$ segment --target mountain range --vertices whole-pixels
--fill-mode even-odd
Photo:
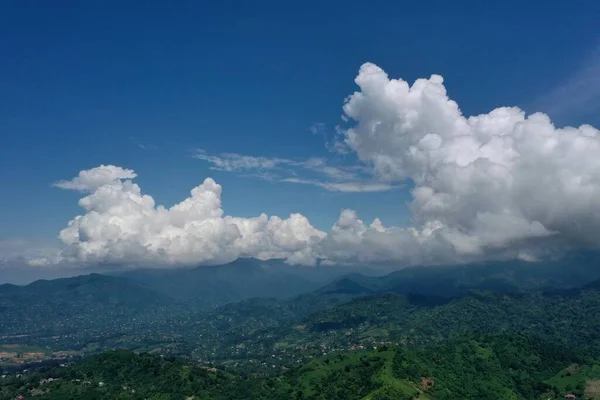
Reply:
[[[493,261],[463,265],[409,267],[392,272],[384,276],[367,276],[357,273],[341,276],[318,290],[319,293],[350,293],[354,294],[395,293],[409,293],[452,297],[474,289],[508,293],[526,290],[543,290],[577,288],[600,279],[600,253],[592,252],[571,254],[559,259],[545,262],[529,262],[517,260],[505,261]]]
[[[205,266],[188,269],[140,269],[106,275],[96,273],[74,277],[49,280],[39,280],[24,286],[5,284],[0,286],[0,296],[6,308],[9,302],[56,302],[62,298],[66,301],[121,304],[134,308],[143,308],[149,306],[180,304],[200,309],[214,307],[255,297],[292,298],[304,293],[349,295],[353,296],[384,293],[420,294],[430,296],[453,297],[475,289],[506,293],[533,290],[565,289],[582,287],[600,279],[600,253],[580,253],[574,256],[550,262],[536,263],[521,261],[490,262],[467,265],[410,267],[382,275],[382,269],[329,267],[317,267],[313,268],[289,266],[278,260],[263,261],[255,259],[239,259],[229,264],[217,266]]]

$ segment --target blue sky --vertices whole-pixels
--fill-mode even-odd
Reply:
[[[53,240],[70,219],[79,213],[77,194],[51,187],[52,183],[104,163],[136,170],[140,187],[160,204],[171,205],[188,196],[189,190],[209,176],[222,185],[225,214],[247,217],[264,212],[285,217],[294,211],[305,215],[315,227],[325,230],[336,221],[342,208],[353,208],[367,222],[378,216],[385,224],[405,226],[410,223],[408,188],[372,193],[333,192],[317,186],[271,181],[233,172],[210,170],[211,164],[193,157],[198,148],[212,155],[230,153],[295,160],[320,157],[335,165],[353,165],[356,156],[332,154],[323,143],[341,121],[343,100],[357,89],[353,81],[361,64],[370,61],[384,68],[389,75],[410,81],[436,73],[444,76],[448,91],[468,116],[513,104],[529,111],[547,111],[558,125],[600,124],[600,84],[596,78],[599,64],[598,8],[592,2],[509,4],[492,9],[473,2],[461,6],[432,3],[417,7],[401,2],[305,2],[293,5],[283,2],[147,2],[132,4],[110,2],[17,2],[3,7],[0,20],[0,179],[3,189],[0,198],[0,240],[19,239],[35,241]],[[324,135],[310,133],[318,122]]]

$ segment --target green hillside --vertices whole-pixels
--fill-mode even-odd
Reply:
[[[348,354],[334,354],[316,359],[303,366],[286,372],[280,371],[267,375],[243,375],[220,368],[213,368],[148,354],[137,354],[127,351],[113,351],[94,356],[67,368],[44,368],[27,373],[24,377],[9,377],[0,381],[0,399],[10,399],[22,395],[41,400],[76,399],[209,399],[217,400],[258,399],[354,400],[429,399],[535,399],[559,398],[569,391],[581,396],[593,393],[600,371],[600,364],[592,353],[573,350],[531,337],[519,335],[494,335],[474,336],[466,335],[435,346],[412,349],[386,346],[371,352],[352,352]]]
[[[301,297],[285,302],[274,302],[269,299],[232,304],[216,310],[206,321],[212,328],[203,331],[203,340],[199,345],[209,350],[214,357],[225,362],[231,360],[242,363],[248,358],[259,358],[273,354],[288,359],[294,354],[302,356],[322,354],[321,345],[325,345],[326,351],[346,351],[353,346],[363,346],[367,348],[384,345],[420,346],[438,343],[461,334],[478,333],[524,333],[538,336],[547,340],[571,346],[600,345],[600,291],[594,286],[578,290],[539,292],[529,292],[508,294],[474,291],[455,298],[446,298],[418,295],[404,295],[392,293],[355,297],[348,295],[321,294]]]

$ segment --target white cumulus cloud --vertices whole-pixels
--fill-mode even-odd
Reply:
[[[436,226],[434,236],[440,241],[451,245],[452,253],[478,255],[504,249],[511,249],[534,241],[538,244],[545,242],[539,238],[559,239],[567,243],[597,246],[600,242],[595,233],[600,227],[600,208],[596,200],[600,194],[600,132],[591,126],[559,128],[554,126],[547,115],[540,113],[527,115],[517,107],[503,107],[481,115],[465,117],[456,102],[449,98],[441,76],[433,75],[428,79],[419,79],[411,85],[402,80],[390,79],[382,69],[367,62],[360,69],[356,82],[360,89],[348,98],[344,106],[346,117],[355,124],[343,132],[344,142],[363,162],[372,165],[381,178],[391,182],[411,180],[414,184],[411,207],[417,227]]]
[[[240,257],[276,258],[287,258],[302,263],[309,263],[316,258],[310,254],[313,242],[322,238],[324,234],[311,226],[308,220],[301,215],[293,214],[287,219],[262,215],[256,218],[237,218],[224,215],[221,205],[221,186],[208,177],[201,185],[192,189],[190,197],[169,208],[156,205],[152,197],[142,193],[140,187],[127,177],[136,176],[133,171],[114,166],[101,166],[80,173],[78,177],[70,181],[60,181],[60,187],[90,192],[78,202],[86,214],[75,217],[59,235],[67,248],[60,254],[63,261],[95,263],[128,263],[138,265],[224,263]]]
[[[436,75],[410,83],[391,78],[378,66],[368,63],[362,66],[355,81],[360,89],[347,98],[343,108],[348,129],[340,128],[340,145],[357,156],[361,164],[345,167],[330,165],[324,159],[294,160],[245,156],[231,153],[212,156],[200,151],[197,157],[212,164],[214,168],[227,171],[270,170],[289,168],[318,172],[332,181],[285,175],[278,180],[315,185],[338,191],[380,191],[410,183],[412,199],[410,206],[414,223],[413,227],[388,227],[378,219],[367,225],[353,210],[343,210],[339,219],[327,233],[316,230],[304,216],[294,213],[286,219],[264,215],[252,218],[225,216],[221,204],[221,187],[210,178],[192,190],[190,197],[169,208],[159,206],[134,183],[135,172],[115,166],[104,166],[81,172],[73,180],[57,182],[56,186],[87,193],[79,202],[85,213],[74,218],[59,235],[67,247],[61,254],[62,260],[93,263],[178,264],[220,263],[244,256],[285,259],[296,264],[374,262],[403,264],[452,263],[492,257],[511,257],[535,261],[549,248],[579,246],[599,248],[600,219],[600,132],[592,126],[556,128],[545,113],[527,115],[517,107],[502,107],[485,114],[467,117],[448,95],[441,76]],[[369,180],[357,179],[368,175],[376,177]]]
[[[106,166],[102,164],[100,167],[88,170],[81,170],[78,176],[68,181],[64,180],[59,181],[53,184],[55,186],[64,189],[68,189],[82,191],[92,191],[106,184],[110,184],[119,179],[133,179],[138,175],[132,170],[110,165]]]

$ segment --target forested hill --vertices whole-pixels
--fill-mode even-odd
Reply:
[[[355,273],[342,276],[321,288],[316,292],[346,294],[407,293],[452,297],[462,294],[474,289],[508,293],[522,291],[578,288],[600,279],[600,255],[595,252],[571,254],[558,260],[535,263],[516,260],[506,261],[491,261],[466,265],[444,266],[422,266],[405,268],[383,276],[374,277]]]
[[[523,333],[543,338],[547,341],[575,347],[600,344],[600,290],[593,284],[586,288],[544,292],[538,291],[511,294],[480,291],[472,291],[455,298],[389,293],[345,299],[339,295],[305,295],[283,303],[266,299],[233,304],[217,309],[208,320],[214,333],[205,332],[199,345],[204,356],[223,363],[229,362],[252,367],[261,366],[260,361],[275,355],[285,365],[293,364],[297,359],[326,352],[344,352],[354,348],[370,348],[384,344],[417,347],[439,343],[464,334],[501,333]]]
[[[193,268],[189,268],[130,271],[120,275],[181,303],[189,304],[195,307],[208,308],[226,303],[239,301],[253,297],[292,297],[301,293],[313,291],[329,281],[327,277],[323,278],[315,273],[314,276],[308,273],[304,276],[299,272],[300,268],[295,268],[288,266],[277,260],[267,261],[262,261],[255,259],[240,259],[228,264],[216,266],[204,266]],[[341,273],[334,275],[331,279]]]
[[[67,368],[47,368],[27,373],[24,377],[10,376],[0,381],[0,399],[13,399],[20,395],[41,400],[76,399],[167,399],[171,400],[196,399],[228,400],[275,399],[335,400],[462,399],[543,399],[563,397],[566,393],[595,398],[600,376],[600,367],[595,351],[576,351],[522,335],[460,336],[442,345],[411,350],[394,347],[383,347],[371,352],[355,352],[322,357],[296,369],[267,376],[246,376],[219,368],[195,365],[174,359],[125,351],[112,351],[95,356]]]
[[[505,294],[482,291],[473,291],[452,299],[420,295],[404,295],[392,293],[364,296],[311,315],[296,324],[302,328],[289,329],[281,340],[285,342],[293,342],[307,336],[335,338],[350,337],[365,340],[372,337],[380,340],[407,343],[422,343],[437,341],[467,332],[525,332],[570,345],[583,345],[600,342],[600,285],[594,284],[582,289],[561,290]]]
[[[0,297],[7,301],[20,302],[25,306],[31,304],[65,300],[64,301],[113,304],[136,308],[143,308],[172,303],[168,298],[130,280],[95,273],[91,274],[51,280],[39,280],[25,286],[6,285],[0,285]]]

